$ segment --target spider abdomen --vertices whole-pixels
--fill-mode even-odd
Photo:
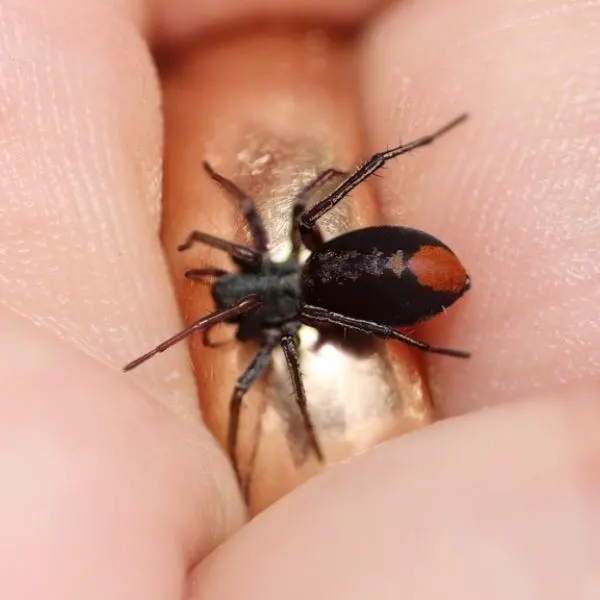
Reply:
[[[394,326],[411,325],[441,312],[461,297],[470,288],[470,279],[461,263],[453,252],[438,239],[422,231],[398,226],[376,226],[349,232],[326,242],[310,255],[302,270],[301,285],[305,302],[354,318],[370,320],[374,319],[383,324]]]

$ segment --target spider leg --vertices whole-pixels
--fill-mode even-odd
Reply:
[[[185,277],[191,280],[203,280],[208,277],[216,277],[218,278],[223,276],[229,274],[227,271],[219,268],[209,267],[206,268],[194,269],[189,269],[184,273]]]
[[[253,240],[255,248],[263,253],[267,251],[268,242],[268,238],[264,224],[251,198],[234,183],[230,180],[215,172],[208,162],[204,161],[202,165],[210,177],[224,189],[228,196],[234,200],[241,211],[249,227]]]
[[[312,234],[317,220],[330,210],[356,187],[381,167],[388,161],[398,156],[427,145],[467,119],[467,114],[462,114],[435,132],[406,144],[373,155],[361,165],[344,181],[333,191],[307,211],[300,215],[298,222],[299,231],[303,242],[308,249],[313,250],[316,248],[312,244]]]
[[[281,344],[291,377],[298,406],[300,410],[309,442],[320,462],[324,461],[324,456],[320,445],[317,439],[313,424],[310,415],[308,411],[306,395],[300,371],[298,352],[295,337],[290,334],[286,334],[281,340]]]
[[[200,231],[192,231],[189,235],[185,242],[178,246],[178,251],[184,251],[189,249],[196,243],[202,243],[221,250],[227,253],[234,259],[248,266],[257,266],[261,264],[262,260],[262,254],[246,246],[222,239]]]
[[[187,279],[207,283],[207,278],[212,277],[218,278],[229,274],[227,271],[219,268],[211,267],[195,269],[197,268],[188,269],[184,274]],[[210,333],[217,323],[209,326],[202,331],[203,343],[206,347],[213,348],[217,348],[229,342],[223,342],[213,343],[210,339]]]
[[[333,168],[329,168],[321,173],[304,187],[300,191],[294,199],[292,210],[292,226],[291,230],[292,250],[292,256],[297,258],[299,254],[302,240],[298,228],[298,219],[305,210],[311,194],[316,188],[322,186],[336,176],[348,176],[348,173]],[[323,243],[323,237],[317,225],[315,225],[311,233],[312,242],[316,247]]]
[[[161,343],[152,350],[134,360],[126,365],[123,369],[124,372],[130,371],[157,354],[166,350],[196,331],[198,331],[217,323],[239,316],[257,308],[262,303],[257,295],[251,295],[244,298],[229,308],[211,313],[201,318],[191,325],[175,335]]]
[[[470,353],[465,351],[445,348],[434,346],[414,339],[395,330],[391,327],[374,322],[350,317],[319,307],[305,304],[300,315],[300,321],[305,324],[310,326],[317,327],[321,323],[327,323],[369,334],[384,339],[392,339],[397,340],[426,352],[440,354],[460,358],[470,358]]]
[[[271,362],[271,355],[273,350],[277,344],[277,339],[273,340],[266,340],[257,352],[242,375],[238,378],[230,401],[229,412],[229,419],[227,441],[227,448],[235,471],[241,484],[241,479],[238,468],[237,453],[237,444],[240,416],[241,405],[243,398],[253,383],[259,379]]]

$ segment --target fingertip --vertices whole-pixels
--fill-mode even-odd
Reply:
[[[390,132],[407,140],[435,130],[439,122],[466,108],[471,116],[468,122],[433,144],[394,163],[378,182],[386,221],[412,224],[437,236],[454,250],[476,281],[471,291],[460,303],[422,328],[424,338],[436,343],[473,349],[473,357],[466,370],[444,360],[431,360],[430,377],[436,402],[449,415],[500,402],[524,393],[552,392],[580,381],[599,383],[600,328],[595,317],[600,288],[592,285],[600,271],[600,253],[595,216],[599,175],[595,158],[597,142],[589,123],[597,117],[591,73],[598,74],[593,32],[599,26],[600,14],[595,7],[577,2],[570,4],[567,19],[561,0],[543,4],[496,0],[484,4],[471,0],[450,3],[428,0],[417,3],[396,3],[374,20],[363,41],[361,59],[367,126],[373,150],[390,143]]]
[[[3,444],[0,469],[3,493],[0,502],[1,547],[12,549],[3,554],[4,568],[0,583],[0,597],[88,598],[90,589],[99,597],[176,597],[184,584],[186,570],[240,526],[245,513],[229,463],[200,422],[183,419],[130,385],[124,375],[99,364],[56,339],[45,330],[5,311],[0,317],[0,378],[3,386],[0,427]],[[23,565],[38,564],[35,578]]]
[[[440,591],[458,598],[549,598],[556,589],[570,590],[565,596],[574,597],[594,578],[600,567],[600,555],[595,541],[598,535],[599,441],[595,431],[600,409],[593,391],[581,391],[577,396],[530,399],[442,422],[398,439],[313,480],[270,508],[210,556],[195,572],[192,598],[290,598],[322,597],[348,600],[368,597],[397,598],[399,593],[414,599],[439,597]]]

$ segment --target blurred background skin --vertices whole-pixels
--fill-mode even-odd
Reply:
[[[379,597],[444,598],[582,598],[598,596],[600,447],[597,434],[600,361],[600,259],[598,206],[600,141],[598,5],[582,2],[421,1],[380,6],[363,2],[148,3],[144,2],[0,1],[0,363],[1,399],[0,597],[159,598]],[[420,134],[466,108],[474,117],[452,140],[392,165],[376,183],[382,220],[423,227],[449,243],[470,269],[476,285],[454,316],[419,330],[423,338],[475,351],[468,366],[433,358],[425,364],[438,409],[450,419],[393,441],[299,488],[244,528],[242,504],[227,462],[199,421],[195,386],[184,346],[174,349],[132,384],[117,371],[124,362],[179,328],[176,300],[158,236],[163,138],[160,85],[148,45],[162,53],[239,25],[282,18],[307,21],[321,27],[356,27],[357,99],[365,123],[361,155]],[[236,532],[211,556],[210,549]]]

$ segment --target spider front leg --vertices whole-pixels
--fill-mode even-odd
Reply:
[[[159,353],[163,352],[172,346],[181,341],[193,333],[201,330],[220,322],[235,318],[254,310],[262,303],[259,297],[255,295],[251,295],[244,298],[232,306],[226,309],[214,312],[201,318],[191,325],[175,335],[160,344],[150,351],[127,364],[123,369],[124,372],[130,371]]]
[[[298,225],[301,238],[306,247],[311,250],[315,250],[313,234],[317,220],[329,211],[356,187],[384,165],[388,161],[400,155],[430,144],[438,138],[467,119],[467,114],[462,114],[432,134],[420,138],[412,142],[373,155],[357,169],[333,191],[307,211],[300,215]]]
[[[332,168],[322,172],[304,187],[300,191],[295,197],[292,208],[292,224],[291,229],[292,251],[292,256],[297,259],[299,255],[302,242],[298,226],[298,220],[301,214],[306,210],[306,206],[310,198],[310,194],[316,189],[324,185],[335,177],[346,177],[349,173]],[[323,238],[319,229],[316,225],[312,231],[311,235],[312,239],[311,243],[316,247],[323,243]]]
[[[210,177],[223,188],[230,198],[234,200],[241,211],[249,227],[253,240],[255,248],[262,253],[267,252],[268,246],[268,238],[264,224],[251,198],[237,186],[234,182],[215,172],[208,162],[204,161],[203,166]]]
[[[214,267],[198,268],[188,269],[184,274],[186,278],[195,281],[199,281],[203,283],[208,283],[207,278],[212,278],[210,277],[219,278],[230,273],[228,271]],[[212,330],[218,323],[216,323],[203,330],[203,345],[210,348],[217,348],[227,344],[229,342],[212,342],[210,338],[210,333]]]

